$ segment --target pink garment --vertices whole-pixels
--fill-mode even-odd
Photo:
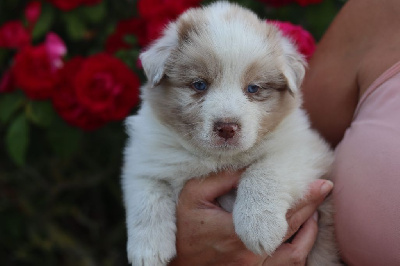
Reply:
[[[336,157],[333,174],[333,180],[335,184],[333,195],[337,212],[335,219],[338,241],[344,261],[350,266],[400,266],[400,260],[400,61],[379,77],[367,90],[361,98],[358,105],[351,125],[347,130],[343,139],[336,149],[335,153]]]

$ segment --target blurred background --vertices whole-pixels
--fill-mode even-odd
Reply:
[[[186,9],[206,4],[214,1],[186,0],[50,0],[37,1],[16,0],[0,0],[0,265],[86,265],[127,265],[125,246],[126,238],[124,211],[120,187],[120,172],[122,152],[126,137],[122,120],[129,114],[134,114],[139,105],[139,87],[145,80],[138,56],[141,50],[157,37],[167,22],[174,19]],[[253,10],[262,18],[290,22],[292,26],[289,30],[294,39],[304,39],[306,58],[312,55],[314,47],[345,1],[341,0],[239,0],[233,1]]]

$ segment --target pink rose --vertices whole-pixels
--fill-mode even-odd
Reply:
[[[49,60],[51,65],[52,71],[56,71],[57,69],[61,68],[63,64],[62,57],[67,53],[67,49],[64,43],[59,36],[54,33],[51,32],[47,34],[45,42],[45,46],[48,57]]]

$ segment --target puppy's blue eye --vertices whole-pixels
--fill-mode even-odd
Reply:
[[[200,91],[204,91],[208,88],[208,84],[204,81],[201,80],[197,81],[196,81],[192,83],[192,86],[195,90]]]
[[[247,91],[249,93],[256,93],[258,92],[260,87],[256,85],[251,85],[253,84],[249,85],[248,84]]]

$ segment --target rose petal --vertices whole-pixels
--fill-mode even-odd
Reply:
[[[26,18],[29,23],[30,28],[32,28],[39,18],[41,13],[42,3],[39,1],[31,1],[33,2],[29,2],[26,7],[24,12]]]
[[[16,89],[14,81],[11,70],[6,70],[0,80],[0,93],[5,92],[10,92]]]

